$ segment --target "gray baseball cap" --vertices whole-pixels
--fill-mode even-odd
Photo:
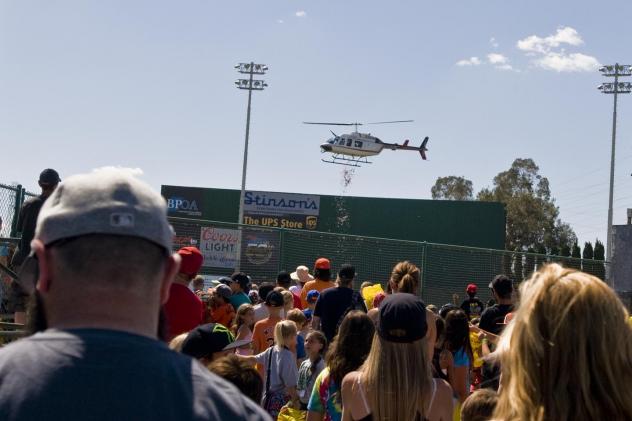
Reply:
[[[165,248],[168,253],[172,252],[173,230],[168,222],[166,201],[148,185],[133,176],[127,171],[119,169],[102,169],[89,174],[76,175],[68,178],[58,186],[42,207],[38,217],[35,237],[46,245],[62,239],[92,234],[103,234],[127,236],[143,238]]]

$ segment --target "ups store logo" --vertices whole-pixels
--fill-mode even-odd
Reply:
[[[317,217],[315,216],[308,216],[306,219],[306,228],[310,230],[315,230],[317,226]]]

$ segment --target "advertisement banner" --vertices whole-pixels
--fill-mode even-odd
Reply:
[[[204,257],[203,266],[208,267],[234,269],[237,266],[239,253],[239,231],[234,229],[230,229],[211,227],[202,227],[200,235],[200,250]]]
[[[280,253],[280,240],[278,231],[272,231],[252,228],[254,229],[243,229],[242,248],[243,252],[240,269],[248,273],[272,273],[276,275],[278,268]]]
[[[167,201],[168,209],[168,216],[181,217],[202,217],[203,190],[200,188],[187,188],[167,186],[162,186],[161,192],[163,196]]]
[[[244,223],[248,225],[254,225],[281,228],[304,229],[314,230],[317,228],[320,205],[320,196],[312,195],[251,191],[246,191],[244,198]]]

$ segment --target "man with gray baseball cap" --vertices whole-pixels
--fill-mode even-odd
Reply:
[[[212,374],[204,367],[187,356],[173,352],[157,339],[161,306],[167,301],[170,285],[180,265],[180,257],[172,253],[172,230],[167,221],[165,200],[145,184],[121,170],[104,170],[89,174],[70,177],[57,188],[41,209],[29,260],[37,260],[38,270],[34,312],[39,314],[39,324],[44,330],[0,349],[0,420],[42,419],[89,420],[133,419],[170,420],[226,419],[265,420],[267,415],[233,386]]]

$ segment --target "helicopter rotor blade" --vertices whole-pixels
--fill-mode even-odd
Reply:
[[[396,121],[386,121],[376,122],[364,123],[367,124],[382,124],[401,123],[405,123],[414,122],[414,120],[400,120]]]
[[[349,126],[362,125],[362,123],[340,123],[320,122],[303,122],[303,124],[323,125],[332,125],[345,126]]]

